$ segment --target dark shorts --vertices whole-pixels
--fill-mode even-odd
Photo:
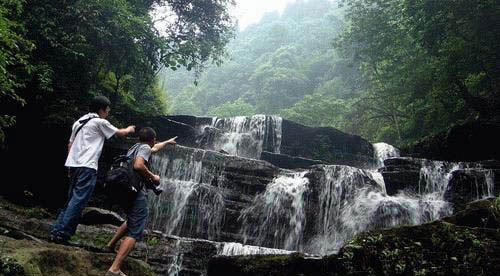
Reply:
[[[148,216],[147,201],[147,196],[146,191],[140,190],[132,206],[127,213],[127,236],[131,237],[137,240],[141,239],[146,225]]]

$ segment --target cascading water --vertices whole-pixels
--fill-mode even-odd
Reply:
[[[386,191],[384,180],[382,174],[377,170],[384,166],[384,161],[390,158],[396,157],[400,157],[400,151],[393,146],[386,143],[375,143],[373,145],[374,153],[375,167],[367,170],[371,177],[381,188],[383,192],[387,192]]]
[[[161,185],[165,190],[159,197],[150,197],[150,224],[153,229],[162,231],[168,234],[178,234],[182,231],[183,235],[209,238],[214,240],[219,235],[223,217],[224,202],[219,190],[211,184],[220,177],[221,169],[203,166],[205,151],[197,149],[189,150],[180,146],[177,146],[166,155],[152,157],[151,165],[152,171],[159,172],[161,179]]]
[[[494,197],[494,191],[495,175],[493,172],[493,170],[486,170],[485,174],[487,187],[487,193],[488,193],[487,197]]]
[[[255,197],[252,205],[248,208],[242,211],[240,218],[242,222],[243,227],[242,231],[246,242],[248,238],[253,238],[256,240],[252,243],[262,246],[292,250],[301,250],[303,233],[303,229],[305,224],[304,193],[307,189],[308,179],[304,177],[307,172],[300,172],[296,173],[286,173],[274,179],[272,183],[268,184],[265,192]]]
[[[415,225],[438,219],[443,216],[451,214],[451,205],[443,199],[443,190],[447,185],[452,171],[459,167],[448,163],[432,162],[428,161],[426,166],[422,167],[421,177],[428,188],[420,194],[408,194],[401,192],[394,196],[388,196],[385,190],[383,178],[375,179],[373,170],[365,170],[344,166],[324,166],[323,170],[325,179],[319,196],[320,208],[320,219],[318,223],[318,234],[306,245],[306,250],[322,255],[334,253],[347,241],[360,232],[375,229],[394,227],[400,225]],[[437,170],[432,168],[442,168],[446,165],[447,169]],[[379,185],[372,183],[366,179],[371,179]]]
[[[181,271],[183,268],[183,254],[173,254],[173,258],[171,263],[170,264],[167,269],[167,275],[170,276],[178,276]],[[175,243],[174,248],[178,248],[180,245],[180,240],[177,240]]]
[[[383,162],[387,159],[394,157],[399,157],[400,155],[400,151],[396,148],[393,146],[386,143],[375,143],[374,145],[373,143],[374,153],[374,158],[376,161],[376,168],[380,168],[384,166]]]
[[[455,163],[440,161],[428,161],[424,161],[421,169],[420,169],[419,192],[421,194],[425,194],[436,193],[436,197],[443,198],[444,194],[447,189],[450,178],[451,179],[453,171],[460,169],[464,167],[464,163]]]
[[[263,247],[248,245],[244,245],[240,243],[229,242],[227,243],[222,243],[218,251],[218,255],[229,256],[246,255],[244,256],[253,255],[281,255],[290,254],[296,251],[282,250],[284,249],[268,248]]]
[[[365,171],[357,168],[346,166],[322,166],[321,169],[323,173],[323,180],[321,184],[319,196],[319,215],[317,221],[317,234],[309,243],[306,247],[307,252],[319,254],[323,255],[335,251],[349,238],[353,235],[352,231],[348,233],[343,225],[342,216],[344,209],[352,205],[357,193],[362,189],[377,190],[381,189],[375,183],[371,181],[371,175]],[[355,217],[350,219],[356,219]]]
[[[406,225],[416,225],[438,219],[452,212],[451,205],[443,199],[448,188],[448,184],[454,171],[469,168],[470,164],[411,159],[421,166],[418,192],[412,194],[404,192],[391,196],[387,195],[381,174],[373,170],[364,170],[347,166],[319,165],[308,171],[297,172],[283,171],[271,182],[266,185],[266,190],[252,198],[246,198],[241,211],[234,209],[230,212],[240,212],[238,219],[242,227],[237,229],[243,238],[243,242],[257,246],[228,243],[219,248],[219,254],[229,255],[236,254],[282,254],[291,250],[323,255],[335,253],[347,241],[362,231]],[[216,240],[220,237],[226,206],[224,197],[234,195],[225,195],[220,185],[226,176],[223,172],[225,168],[224,158],[234,160],[249,160],[198,149],[188,149],[178,145],[166,154],[154,157],[151,162],[152,170],[159,173],[165,190],[160,197],[151,197],[150,202],[151,225],[153,229],[171,234]],[[214,126],[227,130],[242,129],[252,124],[250,119],[241,116],[230,123],[214,119]],[[389,145],[380,143],[373,145],[379,166],[385,159],[398,156],[398,151]],[[493,195],[494,174],[485,169],[485,174],[482,180],[486,183],[477,190],[478,198]],[[318,215],[306,217],[306,206],[316,209],[309,213]],[[209,154],[210,165],[205,164]],[[264,249],[258,246],[262,246],[275,249]],[[472,167],[477,171],[478,167]]]
[[[211,127],[217,131],[208,132],[202,139],[209,149],[217,151],[222,151],[232,155],[256,159],[259,159],[262,151],[264,150],[276,153],[280,153],[281,138],[282,118],[277,116],[256,115],[249,117],[240,116],[229,118],[213,118]]]

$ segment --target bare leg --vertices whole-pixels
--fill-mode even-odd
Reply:
[[[118,273],[120,270],[124,260],[132,250],[134,248],[136,241],[135,239],[130,237],[126,237],[122,242],[115,258],[112,265],[108,270],[114,273]]]
[[[107,247],[111,249],[112,250],[114,250],[115,247],[117,242],[123,237],[125,236],[127,229],[127,225],[126,220],[117,230],[115,234],[112,239],[108,242]]]

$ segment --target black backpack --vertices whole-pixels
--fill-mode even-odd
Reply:
[[[104,187],[109,199],[112,204],[117,204],[126,210],[131,207],[138,193],[142,187],[142,177],[138,175],[138,173],[134,171],[133,165],[139,146],[134,149],[134,153],[130,157],[126,155],[122,155],[115,157],[111,166],[111,167],[105,176]]]

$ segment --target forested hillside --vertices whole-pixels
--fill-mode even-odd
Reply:
[[[499,104],[499,33],[500,3],[493,0],[448,0],[444,1],[426,0],[353,0],[347,1],[299,0],[287,7],[282,14],[272,13],[263,17],[259,23],[240,31],[228,47],[228,58],[221,67],[209,66],[198,78],[187,70],[163,71],[162,83],[173,100],[172,112],[178,114],[221,116],[250,115],[259,113],[274,114],[311,126],[331,126],[372,140],[404,145],[463,121],[477,118],[489,120],[498,116]]]

